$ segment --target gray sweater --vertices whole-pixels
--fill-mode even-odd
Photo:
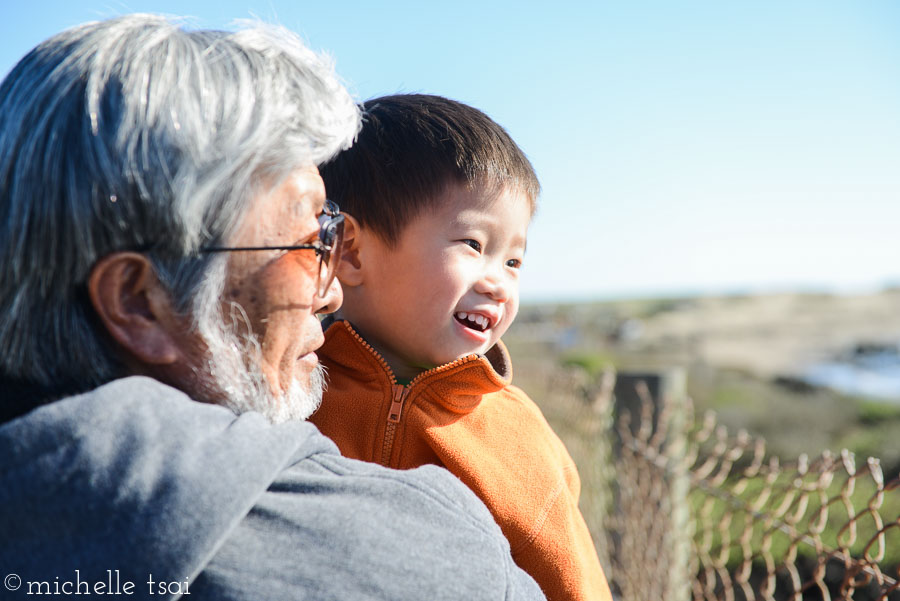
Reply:
[[[48,404],[0,426],[0,580],[0,599],[182,599],[193,601],[327,599],[344,600],[367,599],[544,599],[534,582],[512,562],[508,545],[486,509],[466,487],[443,469],[429,466],[402,472],[344,458],[310,423],[271,425],[256,413],[237,417],[221,407],[194,402],[182,393],[148,378],[133,377],[113,382],[89,393]]]

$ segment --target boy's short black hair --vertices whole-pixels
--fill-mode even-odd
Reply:
[[[377,98],[363,102],[364,120],[362,130],[353,146],[319,168],[328,197],[357,219],[363,227],[373,229],[389,246],[396,243],[404,227],[424,209],[431,207],[448,185],[484,186],[521,191],[527,198],[533,215],[540,187],[531,163],[505,130],[481,111],[459,102],[435,95],[405,94]]]

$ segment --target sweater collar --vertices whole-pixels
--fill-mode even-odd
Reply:
[[[84,391],[84,389],[70,383],[54,386],[45,386],[26,379],[16,378],[0,374],[0,424],[7,422],[26,414],[37,407]]]

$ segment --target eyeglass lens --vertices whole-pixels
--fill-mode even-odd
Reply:
[[[340,261],[343,243],[344,219],[340,214],[329,219],[320,230],[320,240],[323,246],[320,256],[318,287],[318,294],[322,299],[326,296],[335,276],[337,265]]]

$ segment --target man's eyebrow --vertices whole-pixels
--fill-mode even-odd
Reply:
[[[303,244],[310,242],[318,238],[319,232],[319,228],[317,227],[315,228],[310,228],[307,232],[302,234],[296,239],[296,243]]]
[[[318,201],[310,201],[306,199],[302,200],[297,200],[291,204],[292,209],[291,212],[294,217],[302,217],[307,216],[309,211],[311,210],[314,217],[318,217],[325,209],[325,199]]]

